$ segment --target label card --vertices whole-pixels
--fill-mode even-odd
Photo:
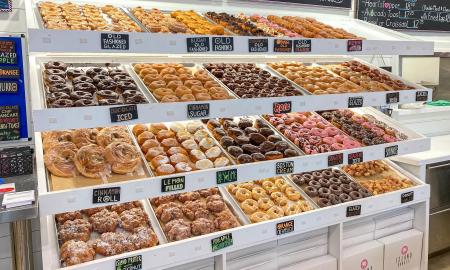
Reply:
[[[365,99],[361,96],[357,97],[349,97],[348,102],[348,108],[352,108],[363,107],[364,100]]]
[[[13,105],[11,106],[0,106],[0,141],[19,140],[20,138],[20,112],[19,105]]]
[[[283,162],[277,162],[275,168],[276,166],[276,173],[277,175],[284,174],[290,174],[294,172],[294,161],[287,161]]]
[[[362,44],[363,44],[362,40],[348,40],[347,43],[347,51],[349,52],[358,51],[362,51]]]
[[[398,154],[398,145],[393,145],[395,146],[390,146],[385,148],[385,157],[388,158],[386,157],[397,156]]]
[[[290,113],[292,110],[292,102],[290,101],[286,101],[284,102],[274,102],[273,105],[273,113],[275,114]]]
[[[250,53],[263,52],[268,52],[268,39],[249,39],[248,42],[249,47],[249,51]]]
[[[121,122],[133,120],[138,119],[138,115],[137,106],[135,105],[128,105],[126,106],[114,107],[110,108],[110,112],[111,122],[115,123],[116,122]]]
[[[137,255],[135,256],[129,257],[121,259],[117,259],[115,262],[115,270],[141,270],[142,268],[142,255]]]
[[[276,233],[277,235],[281,235],[295,231],[294,230],[294,220],[288,220],[290,221],[281,222],[276,224]]]
[[[335,166],[343,164],[343,153],[338,153],[340,154],[336,154],[328,156],[328,167]]]
[[[163,178],[161,181],[161,192],[170,192],[174,191],[183,190],[185,189],[185,176],[177,176],[179,177]]]
[[[401,196],[401,201],[402,205],[404,203],[410,202],[414,200],[414,191],[409,191],[411,192],[402,193]]]
[[[278,39],[274,39],[274,52],[285,53],[291,53],[292,51],[292,47],[293,43],[292,40]]]
[[[427,101],[428,99],[428,91],[417,91],[416,94],[416,101]]]
[[[235,182],[237,181],[237,169],[229,169],[231,170],[217,171],[216,174],[216,181],[218,185],[221,184]]]
[[[353,206],[348,206],[347,209],[346,213],[346,217],[350,217],[357,216],[361,215],[361,205],[355,205]]]
[[[213,51],[233,51],[234,49],[234,38],[232,37],[213,37],[212,40],[212,47]]]
[[[9,64],[13,65],[17,64],[17,56],[15,42],[11,40],[1,40],[0,43],[0,64]]]
[[[386,104],[390,104],[399,103],[400,99],[399,94],[399,92],[395,92],[393,93],[387,93],[386,96]]]
[[[186,39],[187,43],[187,52],[190,53],[197,53],[206,52],[210,51],[210,44],[209,37],[196,37],[194,38],[188,38]]]
[[[301,52],[311,52],[312,48],[311,41],[312,40],[306,39],[302,40],[294,40],[293,42],[293,46],[294,52],[298,53]]]
[[[349,153],[348,156],[348,164],[350,165],[363,162],[363,152],[356,152],[354,153]]]
[[[210,105],[209,103],[205,103],[203,104],[188,104],[187,107],[187,117],[190,118],[208,118],[210,114]]]
[[[213,252],[220,250],[233,245],[233,242],[232,233],[229,233],[222,236],[215,238],[211,239],[211,243],[212,251]]]
[[[113,187],[109,188],[104,188],[94,189],[93,192],[93,203],[96,204],[107,203],[116,202],[120,202],[120,196],[121,188],[119,187]]]
[[[1,67],[0,68],[0,79],[20,79],[20,69],[17,67],[9,67],[3,66]]]
[[[18,93],[19,85],[17,81],[0,81],[0,94],[5,93]]]
[[[127,34],[121,34],[105,33],[101,33],[101,49],[104,50],[129,50],[129,35]]]

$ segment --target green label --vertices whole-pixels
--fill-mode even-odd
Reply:
[[[222,249],[233,245],[232,233],[229,233],[222,236],[215,238],[211,240],[212,250],[214,252]]]
[[[221,184],[235,182],[237,181],[237,169],[229,169],[231,170],[218,171],[216,172],[216,176],[217,184]]]
[[[129,257],[127,258],[119,259],[115,261],[115,270],[141,270],[142,268],[142,255],[138,255],[136,256]]]

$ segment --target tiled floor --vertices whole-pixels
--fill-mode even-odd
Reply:
[[[450,270],[450,252],[448,252],[443,254],[429,259],[429,269],[427,270]]]

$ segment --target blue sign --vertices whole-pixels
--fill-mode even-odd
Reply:
[[[10,0],[0,0],[0,12],[11,12],[12,10],[12,1]]]
[[[0,141],[13,140],[18,140],[22,138],[28,138],[26,98],[23,63],[22,46],[22,41],[20,37],[0,37]],[[2,0],[0,0],[0,5],[1,7]]]

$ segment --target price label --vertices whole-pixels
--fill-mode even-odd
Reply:
[[[414,200],[414,191],[409,191],[411,192],[402,193],[401,196],[401,201],[402,205],[404,203],[410,202]]]
[[[229,169],[231,170],[217,171],[216,174],[216,178],[217,184],[221,184],[235,182],[237,181],[237,169]]]
[[[274,102],[273,105],[273,113],[275,114],[290,113],[292,110],[292,102],[290,101],[286,101],[284,102]]]
[[[399,94],[399,92],[395,92],[393,93],[387,93],[386,96],[386,103],[389,104],[399,103],[400,99]]]
[[[101,49],[104,50],[129,50],[129,35],[127,34],[121,34],[105,33],[101,33]]]
[[[185,176],[178,176],[180,177],[164,178],[161,181],[161,192],[170,192],[174,191],[183,190],[185,189]]]
[[[294,220],[291,220],[287,221],[279,223],[276,224],[276,233],[277,235],[281,235],[295,231],[294,230]]]
[[[428,99],[428,91],[417,91],[416,94],[416,101],[427,101]]]
[[[205,103],[203,104],[188,104],[187,107],[187,117],[190,118],[208,118],[210,114],[210,105],[209,103]]]
[[[212,40],[212,47],[213,51],[234,51],[234,38],[232,37],[213,37]]]
[[[104,188],[94,189],[93,192],[93,202],[94,204],[98,204],[116,202],[120,202],[120,196],[121,188],[119,187],[113,187],[109,188]]]
[[[0,67],[0,79],[20,79],[20,69],[17,67],[8,67],[2,66],[4,67]]]
[[[129,257],[121,259],[116,260],[115,263],[115,270],[141,270],[142,268],[142,255],[137,255],[135,256]]]
[[[307,39],[309,40],[304,39],[306,40],[294,40],[293,43],[294,52],[298,53],[305,52],[311,52],[312,48],[311,40]]]
[[[291,53],[292,51],[292,47],[293,43],[292,40],[278,39],[274,39],[274,52],[285,53]]]
[[[349,97],[348,102],[348,108],[352,108],[363,107],[364,99],[362,96],[357,96],[359,97]]]
[[[209,37],[196,37],[194,38],[187,38],[187,52],[190,53],[197,53],[206,52],[210,51],[210,44]]]
[[[264,52],[268,52],[268,39],[249,39],[248,42],[249,48],[249,52],[251,53]]]
[[[357,216],[361,215],[361,205],[354,205],[352,206],[348,206],[347,209],[346,213],[346,217],[350,217]]]
[[[14,81],[0,81],[0,94],[3,93],[17,93],[19,87],[18,82]]]
[[[398,145],[393,145],[395,146],[390,146],[385,148],[385,157],[388,158],[386,157],[397,156],[398,154]]]
[[[362,51],[362,44],[363,44],[362,40],[348,40],[347,43],[347,51],[350,52],[358,51]]]
[[[233,234],[229,233],[219,237],[211,239],[211,244],[213,253],[214,252],[220,250],[233,245],[233,240],[232,235]]]
[[[138,119],[138,115],[137,106],[135,105],[128,105],[126,106],[114,107],[110,108],[110,112],[111,122],[115,123],[116,122],[121,122],[133,120]]]
[[[284,162],[277,162],[276,165],[276,173],[277,175],[284,174],[289,174],[294,172],[294,161],[286,161]]]
[[[354,152],[356,153],[352,153],[348,154],[348,164],[350,165],[363,162],[363,152]]]
[[[335,166],[343,164],[343,153],[338,153],[340,154],[336,154],[328,156],[328,167]]]

